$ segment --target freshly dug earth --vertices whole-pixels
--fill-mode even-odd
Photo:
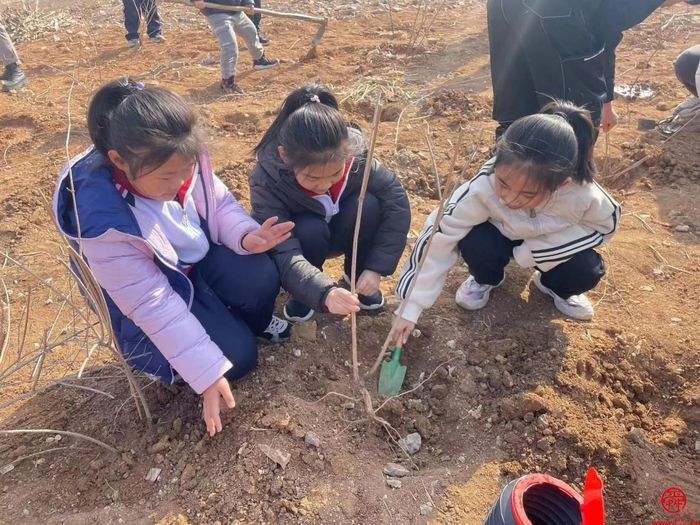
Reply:
[[[697,306],[700,302],[700,163],[697,126],[665,142],[655,131],[638,131],[638,119],[661,119],[686,95],[671,73],[674,56],[699,40],[698,17],[680,9],[660,12],[627,35],[618,53],[618,82],[651,84],[656,94],[648,100],[619,100],[620,126],[598,144],[601,177],[624,206],[621,233],[603,251],[609,274],[591,295],[598,311],[593,323],[576,323],[563,319],[531,284],[529,272],[513,267],[485,310],[467,313],[454,304],[453,294],[468,272],[462,265],[454,269],[438,305],[425,313],[405,353],[409,394],[388,402],[379,413],[402,435],[419,432],[423,446],[408,458],[380,425],[368,420],[351,377],[348,321],[319,315],[316,330],[285,345],[261,348],[258,370],[235,385],[236,409],[227,413],[224,432],[212,439],[205,435],[198,399],[188,388],[142,381],[154,419],[151,430],[139,419],[124,379],[104,380],[105,371],[97,367],[80,383],[113,396],[55,385],[5,415],[2,429],[43,428],[81,432],[119,448],[119,456],[65,435],[57,445],[53,434],[0,436],[0,465],[52,447],[62,449],[21,461],[0,479],[0,521],[11,523],[423,523],[481,524],[506,481],[529,472],[550,473],[579,488],[588,468],[595,465],[605,481],[609,524],[640,524],[664,517],[659,497],[668,486],[681,487],[689,499],[684,516],[700,520],[700,356]],[[379,131],[377,156],[400,176],[410,195],[414,213],[411,242],[438,201],[424,134],[430,132],[443,180],[460,130],[466,139],[457,164],[473,174],[493,146],[484,4],[470,1],[446,2],[427,36],[412,52],[409,43],[417,6],[394,2],[393,29],[382,3],[323,4],[337,13],[313,61],[301,61],[314,29],[300,23],[266,19],[266,32],[274,40],[267,53],[284,61],[276,71],[252,72],[248,55],[241,53],[239,82],[249,95],[225,98],[218,90],[217,45],[202,19],[192,10],[163,3],[168,43],[125,49],[118,3],[103,3],[70,10],[76,25],[19,46],[31,82],[26,90],[0,97],[1,189],[0,245],[47,277],[62,279],[62,266],[31,253],[58,253],[58,240],[44,202],[66,157],[66,129],[72,127],[67,148],[72,155],[88,145],[84,114],[90,93],[107,80],[127,74],[174,90],[194,100],[208,125],[216,170],[243,204],[248,204],[247,176],[255,162],[250,151],[273,118],[277,107],[293,87],[318,80],[332,86],[348,115],[367,130],[377,91],[383,91],[387,106]],[[387,334],[395,301],[385,313],[359,317],[361,370],[367,371]],[[38,299],[31,311],[28,341],[39,342],[56,306]],[[1,270],[9,289],[19,292],[37,284],[8,265]],[[390,461],[404,466],[408,474],[389,479],[382,471]],[[27,389],[25,384],[3,390],[2,401]],[[614,174],[647,155],[647,161],[620,177]],[[161,469],[156,481],[144,480],[152,468]],[[341,268],[336,260],[328,270],[339,278]],[[382,288],[390,294],[396,279],[387,279]]]

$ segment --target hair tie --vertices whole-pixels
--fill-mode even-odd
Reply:
[[[314,94],[309,97],[309,101],[313,103],[319,103],[321,102],[319,96],[315,94]]]
[[[142,82],[138,82],[134,83],[134,88],[137,90],[142,90],[145,88],[145,84]]]

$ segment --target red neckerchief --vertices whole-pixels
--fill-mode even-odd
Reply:
[[[354,159],[352,156],[346,163],[342,177],[337,182],[333,184],[325,194],[329,195],[334,203],[336,203],[340,195],[344,185],[347,178]],[[303,192],[308,195],[312,197],[323,195],[323,193],[317,193],[310,190],[304,188],[300,186]]]
[[[148,198],[141,194],[131,183],[123,171],[113,166],[112,173],[112,179],[119,192],[120,191],[125,190],[134,195],[143,198]],[[184,207],[184,204],[186,196],[193,179],[193,177],[191,177],[183,182],[176,195],[175,199]]]

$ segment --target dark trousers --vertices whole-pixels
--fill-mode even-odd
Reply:
[[[191,311],[200,322],[210,337],[234,365],[227,375],[228,379],[236,379],[245,375],[255,367],[258,353],[255,336],[263,333],[271,320],[275,303],[280,287],[279,273],[273,261],[267,254],[239,255],[226,247],[212,244],[206,257],[194,266],[189,276],[194,286],[194,298]]]
[[[696,81],[695,77],[700,61],[700,44],[688,49],[681,53],[674,64],[676,75],[680,82],[690,91],[693,96],[700,96],[700,86],[696,86]]]
[[[250,18],[258,31],[258,34],[260,31],[260,27],[262,16],[261,14],[257,13]],[[254,0],[254,7],[260,9],[262,6],[262,0]]]
[[[300,242],[304,257],[312,264],[321,270],[325,261],[330,257],[345,255],[344,270],[348,277],[351,275],[351,261],[354,229],[358,208],[358,199],[354,196],[348,196],[343,202],[339,212],[328,224],[323,217],[313,213],[304,213],[295,215],[292,219],[295,224],[294,235]],[[381,223],[381,209],[379,201],[374,195],[367,193],[364,202],[358,244],[357,269],[357,277],[365,269],[364,262],[373,244],[374,233]]]
[[[144,16],[147,22],[147,33],[149,37],[153,37],[161,32],[162,25],[162,21],[158,13],[155,0],[122,0],[124,8],[124,24],[127,32],[126,37],[127,40],[139,39],[139,29],[141,17]]]
[[[487,12],[492,83],[494,95],[493,117],[499,124],[497,137],[514,121],[522,117],[539,112],[541,108],[553,98],[566,99],[590,110],[597,126],[606,93],[605,68],[605,53],[599,53],[599,47],[578,10],[571,7],[572,2],[554,2],[546,0],[488,0]]]
[[[513,255],[513,248],[521,244],[522,240],[513,240],[506,238],[492,223],[486,222],[471,229],[468,235],[460,241],[459,248],[464,259],[468,265],[471,274],[479,284],[497,285],[504,279],[505,269]],[[564,299],[587,292],[596,286],[605,273],[604,263],[600,255],[593,249],[587,249],[576,254],[567,261],[546,272],[542,272],[541,281],[545,286]]]

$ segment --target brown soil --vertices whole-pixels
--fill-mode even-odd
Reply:
[[[204,434],[197,397],[186,388],[142,381],[154,419],[152,432],[139,420],[126,383],[103,357],[81,383],[114,397],[55,385],[5,414],[1,428],[48,428],[86,433],[119,448],[119,457],[72,437],[47,443],[47,435],[0,435],[0,467],[19,457],[54,447],[71,447],[22,461],[0,478],[0,521],[10,523],[423,523],[481,524],[506,481],[527,472],[547,472],[580,488],[587,469],[594,465],[604,478],[610,524],[642,524],[665,515],[658,502],[666,486],[680,486],[688,496],[687,516],[700,520],[700,364],[697,306],[700,302],[700,158],[697,152],[698,130],[687,130],[667,142],[654,131],[638,131],[638,119],[662,119],[686,95],[672,74],[672,59],[699,39],[698,18],[677,7],[672,21],[668,11],[657,14],[627,35],[618,53],[618,81],[632,84],[641,79],[657,90],[651,100],[619,101],[620,125],[598,149],[603,178],[624,206],[621,232],[604,251],[609,274],[592,294],[598,313],[593,323],[568,322],[529,284],[529,273],[514,267],[485,310],[469,313],[458,308],[451,297],[467,272],[463,266],[454,269],[439,303],[424,315],[406,353],[408,388],[437,372],[413,393],[388,403],[380,412],[402,435],[418,431],[424,440],[421,450],[409,462],[379,425],[368,422],[351,379],[348,321],[320,315],[316,340],[262,348],[258,370],[235,386],[237,409],[227,414],[225,431],[212,440]],[[104,81],[126,74],[175,90],[195,101],[208,123],[215,166],[235,195],[247,204],[247,176],[254,163],[251,150],[291,87],[318,79],[336,90],[349,117],[367,129],[378,89],[391,107],[381,119],[377,155],[404,180],[414,209],[413,236],[435,205],[436,190],[424,136],[428,128],[444,176],[459,128],[468,129],[463,155],[476,154],[468,171],[473,173],[492,147],[485,6],[479,1],[450,2],[414,55],[406,54],[416,5],[397,3],[392,37],[385,8],[360,2],[356,18],[346,5],[329,27],[315,60],[301,61],[314,30],[300,23],[267,19],[266,32],[274,39],[268,53],[284,61],[276,71],[254,72],[244,51],[238,69],[246,97],[223,97],[218,90],[217,45],[202,19],[188,9],[163,3],[168,43],[125,49],[118,6],[105,3],[73,12],[76,26],[19,46],[31,82],[26,90],[0,97],[1,187],[0,246],[44,275],[62,282],[64,269],[55,262],[59,241],[43,198],[52,194],[57,172],[66,160],[66,128],[72,124],[68,149],[72,155],[88,145],[84,116],[89,95]],[[34,288],[27,342],[36,344],[55,315],[47,290],[8,264],[2,274],[15,299]],[[372,362],[390,326],[390,312],[359,318],[362,370]],[[388,462],[399,462],[411,469],[398,490],[388,487],[381,469]],[[262,451],[262,444],[292,455],[286,468],[277,467]],[[27,374],[1,392],[2,401],[27,391]],[[59,350],[49,376],[75,371]],[[647,161],[621,178],[613,174],[646,156]],[[153,467],[163,470],[155,483],[143,479]],[[319,447],[304,443],[308,432],[318,437]],[[396,281],[389,279],[382,285],[388,293]],[[14,319],[23,302],[13,300]]]

